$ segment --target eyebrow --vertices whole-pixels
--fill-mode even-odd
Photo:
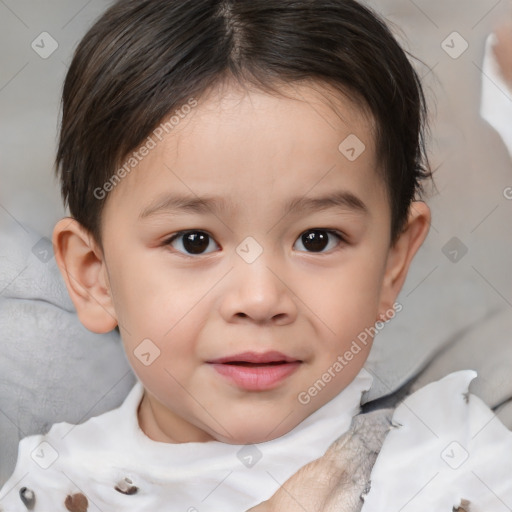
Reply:
[[[206,214],[215,212],[226,211],[228,207],[225,199],[218,196],[188,196],[168,194],[151,203],[139,213],[139,220],[161,213],[175,213],[186,212],[200,214]],[[358,197],[349,191],[337,191],[317,197],[307,197],[305,196],[293,198],[286,203],[283,211],[284,215],[291,214],[301,211],[306,212],[323,211],[331,209],[355,211],[357,213],[368,214],[368,209],[364,202]]]

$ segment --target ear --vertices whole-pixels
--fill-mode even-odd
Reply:
[[[381,293],[379,309],[380,312],[379,319],[385,320],[384,312],[388,311],[393,309],[393,305],[405,281],[411,261],[427,236],[430,227],[431,215],[429,207],[423,201],[415,201],[410,206],[407,224],[404,228],[395,244],[389,250]]]
[[[88,330],[98,333],[108,332],[115,328],[117,322],[109,285],[106,267],[102,252],[89,232],[79,222],[72,218],[67,217],[62,219],[55,225],[52,239],[56,261],[59,267],[81,322]]]

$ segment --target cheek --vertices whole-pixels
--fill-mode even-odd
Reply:
[[[205,281],[187,284],[178,270],[167,270],[155,265],[145,265],[140,263],[141,259],[134,258],[134,261],[125,261],[116,267],[112,281],[112,287],[116,311],[121,327],[121,332],[126,351],[134,366],[140,366],[140,362],[136,360],[136,355],[141,353],[141,343],[145,343],[150,353],[157,353],[158,357],[151,366],[151,372],[159,367],[176,369],[185,368],[185,363],[191,359],[197,343],[198,335],[207,319],[211,309],[204,297],[207,290]],[[146,372],[145,368],[141,366],[141,371]]]
[[[347,262],[337,267],[307,275],[300,279],[300,296],[306,305],[312,309],[320,318],[330,319],[330,323],[337,325],[357,324],[369,320],[373,322],[378,305],[383,276],[383,267],[375,264],[379,257],[366,257],[362,254],[354,254]]]
[[[111,286],[115,309],[120,323],[124,324],[128,332],[142,335],[146,329],[155,336],[160,337],[174,325],[183,314],[189,300],[178,275],[175,275],[153,261],[149,261],[143,250],[139,253],[133,252],[122,255],[117,252],[111,260],[110,269]]]

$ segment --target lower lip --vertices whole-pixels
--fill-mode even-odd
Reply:
[[[211,365],[216,371],[236,384],[237,386],[246,390],[257,391],[268,390],[274,388],[282,382],[285,378],[289,376],[297,370],[301,363],[297,362],[293,362],[276,365],[244,366],[240,365],[212,363]]]

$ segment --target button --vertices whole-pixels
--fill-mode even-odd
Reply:
[[[121,493],[128,495],[130,495],[134,494],[138,492],[138,487],[134,485],[133,486],[133,482],[130,478],[126,477],[124,479],[119,482],[118,483],[115,487],[115,491],[116,490]]]
[[[23,487],[19,490],[19,494],[22,501],[28,510],[33,510],[35,505],[35,494],[32,490],[27,488],[28,487]]]

